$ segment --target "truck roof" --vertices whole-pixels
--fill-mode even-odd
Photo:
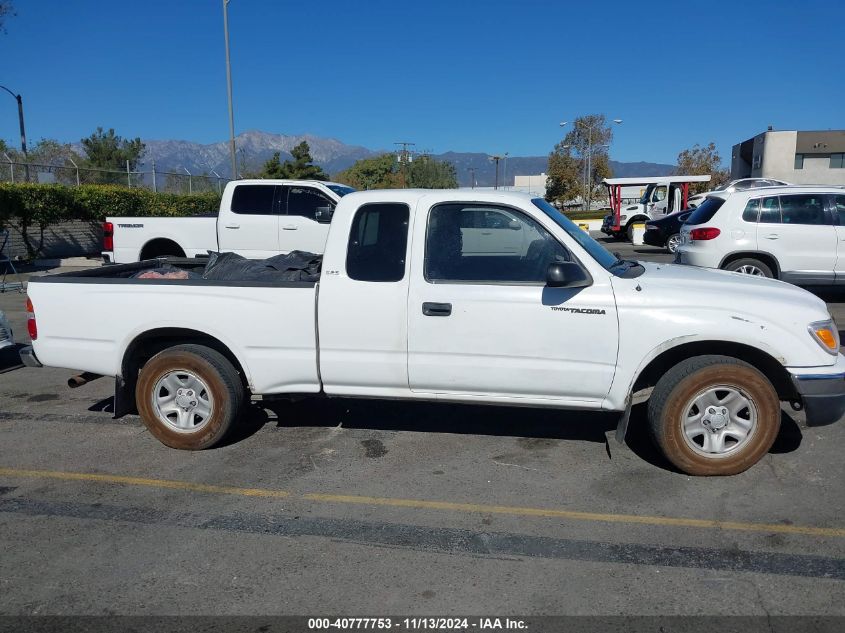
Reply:
[[[451,201],[473,201],[489,203],[516,204],[537,198],[538,196],[522,192],[461,189],[377,189],[351,193],[344,197],[343,201],[350,200],[357,204],[372,202],[400,201],[404,202],[417,201],[424,198],[432,202]]]
[[[297,185],[322,185],[327,186],[332,185],[344,187],[348,187],[348,185],[331,181],[308,180],[292,179],[237,179],[239,180],[230,181],[230,184],[238,185],[243,184],[274,184]]]
[[[666,182],[674,183],[697,182],[710,182],[712,175],[666,175],[668,176],[648,177],[639,177],[609,178],[603,179],[602,183],[606,185],[641,185],[656,184]]]

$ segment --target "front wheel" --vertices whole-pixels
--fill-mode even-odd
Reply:
[[[668,252],[672,254],[676,253],[682,242],[681,234],[673,234],[667,239],[666,246]]]
[[[625,230],[626,237],[627,241],[633,244],[634,240],[634,223],[632,220],[627,226]]]
[[[779,431],[781,411],[778,395],[769,380],[755,368],[739,360],[727,356],[706,355],[685,360],[670,369],[656,384],[648,404],[648,416],[652,437],[669,461],[683,472],[692,475],[729,475],[743,472],[759,461],[770,449]]]
[[[225,356],[215,350],[201,345],[186,344],[172,347],[154,356],[141,368],[136,387],[136,404],[142,420],[150,432],[160,441],[169,447],[188,450],[200,450],[212,447],[223,439],[241,413],[247,394],[237,371]]]

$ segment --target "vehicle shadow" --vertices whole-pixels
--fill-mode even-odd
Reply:
[[[475,435],[582,440],[604,443],[606,433],[616,428],[619,414],[569,411],[520,407],[484,406],[461,404],[316,397],[293,402],[281,400],[259,403],[272,417],[277,427],[338,427],[374,430],[388,430]]]

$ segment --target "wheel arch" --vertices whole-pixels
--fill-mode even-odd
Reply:
[[[139,260],[149,259],[160,256],[159,251],[171,251],[161,254],[171,254],[176,257],[186,257],[185,249],[177,242],[171,238],[161,237],[156,237],[146,242],[139,251]]]
[[[768,352],[752,346],[732,341],[716,340],[682,342],[662,351],[656,355],[639,370],[632,384],[630,393],[634,393],[653,386],[670,368],[683,361],[697,356],[710,355],[719,355],[731,357],[745,362],[759,370],[770,380],[781,400],[796,400],[799,396],[795,389],[789,374],[784,365]]]
[[[776,279],[781,278],[781,269],[778,260],[772,255],[766,252],[750,250],[746,250],[729,253],[723,257],[719,265],[719,269],[723,269],[729,264],[740,259],[748,258],[757,259],[768,265],[771,269]]]
[[[115,410],[115,417],[131,412],[137,412],[135,400],[135,386],[140,368],[151,358],[160,352],[176,345],[187,344],[203,345],[219,352],[232,364],[238,373],[245,388],[249,390],[250,378],[245,366],[234,352],[223,342],[210,334],[189,328],[171,327],[164,327],[145,331],[137,335],[126,347],[121,360],[120,375],[116,377]]]

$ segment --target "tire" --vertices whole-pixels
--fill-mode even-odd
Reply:
[[[634,240],[634,222],[632,221],[626,226],[625,233],[625,237],[627,241],[633,244]]]
[[[778,395],[769,380],[755,368],[735,358],[713,355],[690,358],[674,366],[657,382],[648,404],[649,427],[653,440],[672,464],[685,473],[699,476],[730,475],[740,473],[754,465],[769,451],[779,432],[781,413]]]
[[[198,450],[209,448],[221,442],[233,426],[243,409],[246,398],[246,392],[236,369],[222,354],[210,348],[193,343],[175,346],[158,353],[141,368],[136,387],[136,404],[142,420],[150,432],[165,445],[175,449]]]
[[[667,238],[666,243],[666,248],[669,253],[674,254],[679,249],[681,237],[680,234],[673,234]]]
[[[758,259],[750,258],[743,258],[731,262],[723,267],[725,270],[769,278],[774,278],[774,274],[771,268],[766,264]]]

